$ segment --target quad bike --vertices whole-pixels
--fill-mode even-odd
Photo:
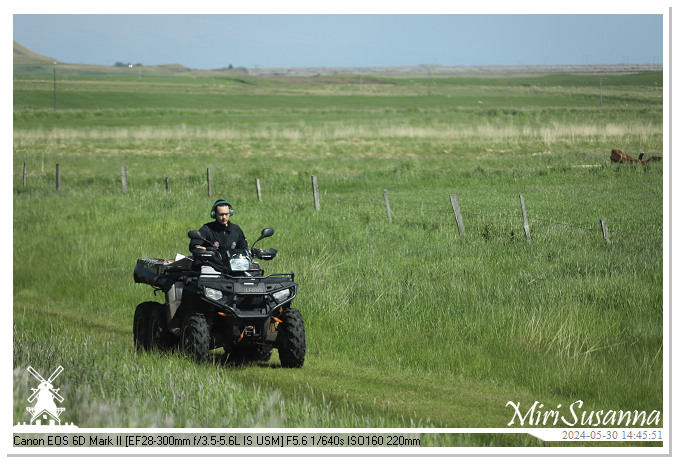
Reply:
[[[262,250],[253,247],[261,239],[272,236],[275,231],[266,227],[251,249],[231,250],[225,258],[197,231],[188,232],[190,238],[205,241],[205,249],[195,249],[192,256],[175,260],[139,258],[133,273],[135,282],[149,285],[165,294],[165,303],[150,301],[139,304],[134,314],[133,330],[135,349],[164,350],[177,347],[200,362],[210,360],[212,350],[224,348],[223,361],[234,364],[256,361],[269,361],[274,347],[278,350],[281,367],[303,367],[306,351],[305,327],[301,314],[290,305],[297,294],[298,283],[294,282],[294,273],[266,275],[256,259],[272,260],[278,251],[274,249]]]

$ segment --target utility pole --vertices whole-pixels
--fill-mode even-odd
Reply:
[[[54,63],[53,74],[53,105],[55,112],[57,109],[57,94],[56,73],[56,62]]]

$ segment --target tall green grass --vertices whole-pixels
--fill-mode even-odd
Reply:
[[[82,425],[200,426],[392,426],[503,427],[511,418],[505,406],[508,400],[566,405],[580,399],[591,409],[662,409],[663,165],[613,166],[607,162],[611,147],[662,155],[662,103],[619,111],[553,107],[501,109],[416,106],[415,112],[394,111],[389,103],[370,111],[360,108],[327,108],[321,99],[298,102],[300,113],[260,100],[236,119],[225,113],[122,109],[95,114],[95,109],[52,114],[31,110],[15,110],[14,165],[14,359],[16,384],[24,385],[21,369],[32,362],[49,371],[54,361],[64,364],[75,404],[99,404],[124,411],[107,420],[104,413],[76,417]],[[265,244],[281,250],[268,269],[276,273],[294,270],[301,286],[296,303],[305,318],[308,345],[307,365],[301,370],[278,370],[276,356],[268,365],[234,369],[195,365],[177,356],[134,355],[130,327],[135,304],[154,298],[150,287],[132,283],[132,271],[136,258],[188,253],[186,232],[209,220],[207,213],[215,198],[227,197],[236,207],[235,219],[252,241],[266,225],[277,231]],[[447,195],[458,193],[467,234],[459,236]],[[518,194],[525,195],[533,242],[525,240]],[[314,210],[309,176],[318,175],[321,188],[321,211]],[[121,194],[120,164],[128,165],[130,191]],[[206,197],[205,169],[210,166],[214,182],[212,199]],[[599,218],[606,217],[613,242],[602,241]],[[388,189],[394,221],[387,222],[382,189]],[[62,169],[62,190],[54,192],[54,164]],[[262,180],[263,203],[255,197],[254,178]],[[149,412],[136,422],[128,417],[136,407]],[[27,187],[22,186],[21,169],[25,160],[28,168]],[[468,443],[489,444],[496,439],[486,437]],[[20,415],[23,405],[17,396],[14,415]],[[207,127],[196,127],[189,121],[205,119]]]

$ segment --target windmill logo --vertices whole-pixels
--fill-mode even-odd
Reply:
[[[59,392],[59,388],[55,388],[53,383],[58,376],[63,372],[64,369],[60,364],[47,380],[31,366],[27,367],[28,372],[40,382],[36,388],[30,388],[33,392],[28,399],[28,403],[35,403],[32,407],[25,408],[31,415],[30,426],[57,426],[68,425],[73,426],[73,424],[61,424],[60,416],[65,410],[65,408],[57,406],[57,403],[63,403],[64,399]],[[28,425],[24,423],[19,425]]]

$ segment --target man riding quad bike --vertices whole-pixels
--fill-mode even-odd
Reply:
[[[144,350],[178,348],[201,362],[209,360],[213,349],[224,348],[223,360],[236,364],[251,361],[269,361],[273,348],[277,349],[282,367],[302,367],[305,359],[306,345],[304,322],[298,310],[290,307],[297,294],[298,283],[294,281],[294,272],[267,275],[255,259],[272,260],[278,251],[272,248],[264,251],[255,247],[242,249],[229,247],[225,250],[209,240],[199,231],[190,231],[193,254],[176,260],[139,258],[133,274],[135,282],[149,285],[163,292],[166,300],[162,303],[150,301],[139,304],[134,314],[133,331],[135,347]],[[255,243],[274,234],[273,228],[265,228]],[[212,211],[220,210],[219,206]]]

